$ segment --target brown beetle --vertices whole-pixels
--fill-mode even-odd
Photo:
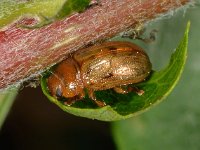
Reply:
[[[55,69],[54,71],[47,80],[48,88],[52,96],[58,99],[62,97],[68,98],[65,104],[70,105],[76,101],[81,99],[85,97],[84,87],[88,90],[89,97],[100,107],[107,105],[102,101],[97,100],[95,96],[94,91],[104,90],[113,88],[117,93],[127,93],[131,91],[135,91],[138,95],[142,95],[144,91],[136,88],[129,88],[126,90],[122,88],[123,85],[127,85],[137,83],[145,80],[146,77],[150,74],[151,68],[151,64],[149,59],[147,55],[141,48],[134,44],[129,42],[123,42],[115,41],[104,43],[98,46],[94,46],[84,49],[78,51],[68,58],[60,63]]]

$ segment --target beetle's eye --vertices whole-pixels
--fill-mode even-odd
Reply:
[[[61,86],[58,86],[56,89],[56,96],[57,98],[61,98],[62,97],[62,93]]]

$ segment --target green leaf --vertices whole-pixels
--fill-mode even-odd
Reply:
[[[144,82],[137,84],[138,88],[143,90],[146,92],[141,96],[139,96],[134,93],[130,93],[125,95],[116,93],[113,90],[99,91],[95,92],[97,99],[103,99],[106,103],[108,105],[102,108],[99,108],[86,96],[83,101],[77,102],[71,106],[67,106],[62,103],[64,102],[59,101],[51,96],[48,91],[46,83],[46,78],[48,78],[48,73],[42,77],[41,81],[41,85],[43,92],[48,98],[52,102],[59,106],[59,107],[65,111],[78,116],[101,120],[106,121],[112,121],[124,119],[134,116],[143,112],[160,102],[170,93],[175,86],[181,75],[186,61],[187,53],[188,39],[188,35],[190,24],[189,22],[183,39],[176,50],[172,55],[169,63],[167,67],[161,71],[153,72],[148,80]]]
[[[60,9],[55,15],[51,17],[47,17],[43,15],[39,15],[41,19],[41,21],[37,24],[33,26],[24,26],[31,29],[38,28],[42,27],[51,23],[57,20],[60,20],[66,17],[71,15],[76,12],[81,12],[83,11],[88,7],[91,0],[66,0],[65,2]]]
[[[199,78],[200,74],[200,51],[198,50],[200,47],[200,43],[196,41],[198,41],[200,33],[199,28],[200,24],[200,20],[196,19],[199,15],[200,11],[199,7],[193,9],[188,9],[187,14],[182,18],[182,12],[180,12],[168,20],[157,22],[152,24],[151,27],[157,29],[164,34],[159,36],[163,39],[156,43],[156,47],[174,47],[174,43],[178,40],[174,37],[180,37],[182,31],[185,23],[190,19],[191,21],[191,28],[189,36],[188,55],[187,62],[182,76],[180,81],[176,87],[173,91],[162,104],[139,116],[125,120],[112,123],[112,130],[113,136],[116,146],[118,150],[164,150],[196,150],[200,149],[200,145],[199,141],[200,137],[200,124],[199,120],[200,110],[199,108],[200,102],[199,100],[200,96],[199,88],[200,82]],[[165,43],[161,42],[165,40]]]
[[[1,91],[0,94],[0,128],[1,128],[6,117],[13,103],[18,92],[18,89],[16,88],[11,88],[13,89],[9,89],[5,91]]]
[[[28,16],[32,16],[36,17],[37,16],[44,20],[45,18],[43,17],[50,18],[47,22],[49,22],[49,20],[54,20],[61,19],[69,15],[70,15],[74,12],[80,12],[84,10],[89,4],[91,0],[35,0],[27,1],[9,0],[1,0],[0,3],[0,27],[2,27],[12,22],[21,17],[26,15]]]
[[[91,0],[67,0],[63,5],[62,7],[55,16],[56,19],[61,19],[73,13],[74,12],[80,12],[84,11],[86,7],[88,7]]]

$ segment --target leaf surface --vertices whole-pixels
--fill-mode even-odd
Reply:
[[[3,123],[4,122],[7,115],[13,103],[18,92],[18,89],[16,88],[12,88],[14,89],[9,89],[6,91],[4,91],[0,92],[0,128],[2,127]]]
[[[171,56],[170,62],[167,67],[159,71],[153,71],[149,79],[144,82],[135,85],[140,89],[144,90],[146,92],[142,96],[138,96],[138,95],[134,93],[122,94],[115,93],[112,89],[103,91],[98,91],[95,93],[98,99],[103,99],[106,103],[108,105],[102,108],[99,108],[86,96],[83,101],[77,102],[71,106],[67,106],[62,103],[64,102],[59,101],[51,96],[48,91],[46,83],[46,79],[48,78],[48,74],[44,75],[41,81],[41,86],[44,93],[48,98],[52,102],[59,106],[60,108],[69,113],[79,116],[94,119],[106,121],[114,121],[128,118],[134,116],[143,112],[162,101],[166,96],[170,93],[177,83],[183,71],[187,56],[188,35],[190,24],[189,22],[183,39],[175,51]]]

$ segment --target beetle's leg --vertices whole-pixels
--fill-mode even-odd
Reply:
[[[130,92],[134,92],[140,96],[144,94],[144,91],[139,89],[136,87],[134,87],[128,86],[127,89],[123,89],[123,87],[119,86],[113,88],[115,92],[122,94],[126,94]]]
[[[129,91],[126,89],[124,89],[120,86],[116,86],[118,87],[114,87],[113,90],[117,93],[123,94],[127,94]]]
[[[79,96],[73,96],[75,97],[67,98],[67,101],[64,102],[64,104],[70,106],[77,101],[80,100]]]
[[[155,33],[158,32],[156,29],[153,29],[149,34],[149,38],[144,38],[140,37],[140,36],[135,39],[141,40],[146,43],[150,43],[154,41],[155,41],[156,38]]]
[[[137,28],[137,26],[135,29],[128,31],[122,34],[124,35],[120,36],[123,38],[136,39],[140,40],[146,43],[150,43],[154,41],[155,41],[156,38],[155,33],[158,32],[156,29],[153,29],[150,33],[148,38],[143,38],[142,36],[144,33],[146,29],[142,27],[138,28],[140,27]]]
[[[137,29],[132,29],[123,33],[121,37],[124,38],[135,39],[139,39],[140,36],[145,32],[145,28],[140,29],[139,30]]]
[[[129,86],[128,87],[128,92],[134,92],[140,96],[144,94],[144,90],[142,90],[134,86],[135,87]]]
[[[90,99],[92,100],[100,107],[106,106],[106,103],[102,101],[97,100],[97,99],[93,90],[88,90],[88,94]]]
[[[64,102],[64,104],[70,106],[76,102],[82,100],[85,96],[84,92],[80,93],[80,94],[70,98],[67,98],[67,101]]]

